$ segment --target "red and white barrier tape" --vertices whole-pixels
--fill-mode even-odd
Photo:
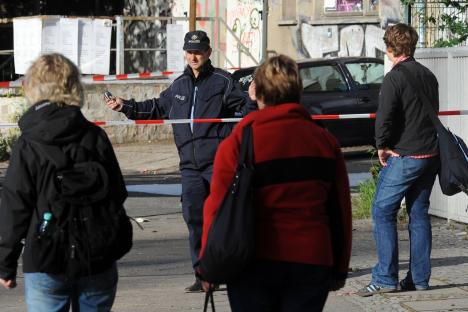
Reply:
[[[110,121],[93,121],[93,123],[99,126],[107,126],[130,125],[152,125],[173,124],[196,123],[220,123],[224,122],[229,123],[239,122],[242,118],[210,118],[206,119],[179,119],[165,120],[161,119],[155,120],[132,120]],[[375,119],[375,113],[370,113],[368,114],[347,114],[325,115],[311,115],[312,120],[327,120],[350,119]],[[440,111],[438,115],[441,116],[455,116],[468,115],[468,110],[452,110],[450,111]],[[0,123],[0,128],[13,128],[17,127],[17,123]]]
[[[141,79],[162,77],[166,77],[170,76],[176,72],[168,71],[157,71],[156,72],[152,72],[134,73],[130,74],[108,75],[94,75],[91,77],[83,77],[83,81],[85,82],[92,81],[94,82],[99,81],[109,81],[120,80],[137,79]]]
[[[4,82],[0,82],[0,88],[18,88],[22,87],[23,82],[21,81],[2,81]]]
[[[135,79],[162,78],[166,78],[171,76],[175,74],[179,74],[183,72],[179,71],[156,71],[154,72],[132,73],[128,74],[108,75],[103,75],[83,76],[82,81],[86,83],[90,83],[104,81],[113,81]],[[4,81],[0,83],[0,88],[17,88],[22,87],[22,81]],[[236,70],[240,68],[230,68],[227,70]]]
[[[176,73],[177,72],[165,71],[158,71],[156,72],[133,73],[131,74],[109,75],[103,75],[83,76],[81,80],[85,83],[90,83],[104,81],[113,81],[135,79],[160,78],[166,78]],[[15,81],[6,81],[0,82],[0,88],[20,88],[23,84],[23,80],[17,80]]]

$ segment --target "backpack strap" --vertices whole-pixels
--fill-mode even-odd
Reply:
[[[32,144],[37,147],[42,156],[43,156],[53,164],[56,168],[57,169],[61,169],[66,168],[69,162],[68,158],[64,152],[59,146],[43,144],[26,138],[25,140],[29,143]]]

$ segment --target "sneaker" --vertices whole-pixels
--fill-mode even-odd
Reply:
[[[386,293],[393,292],[397,289],[391,288],[381,287],[377,285],[371,284],[370,284],[365,287],[359,290],[358,290],[356,294],[362,297],[367,297],[376,294]]]
[[[187,292],[194,293],[203,292],[202,284],[201,281],[197,278],[193,284],[185,288],[186,293]]]
[[[428,290],[428,287],[423,287],[417,286],[411,281],[409,281],[405,278],[399,282],[401,292],[402,291],[423,291]]]

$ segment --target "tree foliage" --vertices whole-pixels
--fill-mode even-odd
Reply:
[[[442,4],[446,10],[442,10],[439,14],[428,14],[427,10],[422,10],[416,14],[418,14],[423,24],[427,26],[430,25],[436,26],[440,31],[448,31],[449,35],[447,38],[438,38],[434,44],[434,47],[448,47],[457,46],[465,43],[468,38],[468,24],[466,20],[466,15],[468,8],[468,1],[455,0],[441,0],[436,3]],[[421,3],[421,1],[411,0],[401,0],[402,4],[412,7],[417,3]]]

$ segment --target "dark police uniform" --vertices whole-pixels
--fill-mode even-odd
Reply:
[[[201,68],[200,75],[196,79],[191,69],[188,65],[183,74],[176,79],[169,88],[160,93],[160,97],[138,102],[131,100],[125,100],[121,111],[130,119],[176,119],[199,118],[225,118],[234,117],[256,109],[256,105],[251,102],[247,94],[241,90],[228,72],[213,67],[209,59]],[[195,268],[197,264],[201,241],[203,206],[205,200],[209,193],[209,185],[212,173],[212,166],[217,148],[221,141],[230,134],[233,124],[227,123],[187,123],[187,124],[173,124],[173,132],[180,159],[180,163],[182,186],[182,207],[184,219],[188,226],[192,263]],[[186,44],[193,35],[188,35],[195,33],[203,40],[207,34],[199,31],[186,34]],[[184,45],[184,50],[191,50],[189,45],[188,49]]]

